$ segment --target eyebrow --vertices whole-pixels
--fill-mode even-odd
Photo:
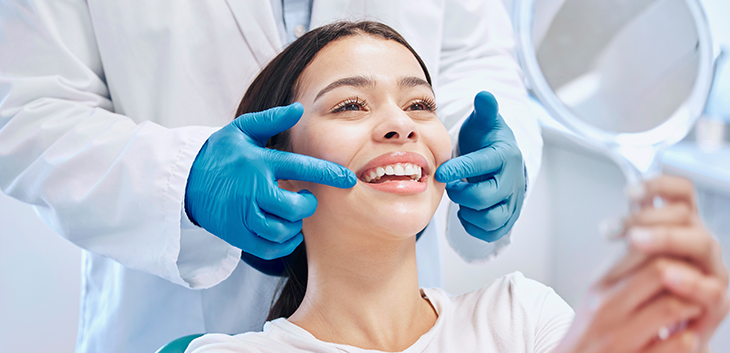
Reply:
[[[399,86],[408,87],[416,87],[422,85],[428,86],[433,92],[433,90],[431,84],[430,84],[425,80],[417,77],[409,76],[410,77],[405,77],[401,78],[398,82]]]
[[[369,77],[363,76],[353,76],[355,77],[350,77],[339,79],[331,83],[321,90],[316,96],[314,100],[315,101],[328,92],[336,88],[343,86],[350,86],[359,87],[371,85],[375,85],[375,81]]]
[[[355,77],[350,77],[339,79],[331,83],[317,93],[313,101],[317,101],[320,97],[336,88],[343,86],[353,86],[355,87],[372,86],[376,85],[376,81],[371,78],[364,76],[353,76]],[[398,82],[398,85],[404,87],[414,87],[424,85],[428,87],[433,93],[433,88],[427,81],[417,77],[410,76],[401,78]]]

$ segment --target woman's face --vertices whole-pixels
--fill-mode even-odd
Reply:
[[[335,227],[356,230],[366,230],[373,235],[399,238],[413,236],[427,225],[442,197],[444,185],[437,182],[433,176],[437,167],[450,158],[451,144],[447,131],[436,115],[434,94],[417,60],[409,50],[397,42],[364,35],[354,35],[332,42],[322,49],[300,76],[298,100],[304,107],[304,114],[300,122],[291,129],[291,147],[294,152],[334,162],[344,166],[356,173],[359,182],[351,189],[339,189],[318,184],[295,181],[284,181],[281,186],[293,190],[308,189],[318,198],[318,206],[315,215],[304,221],[304,235],[318,227]]]

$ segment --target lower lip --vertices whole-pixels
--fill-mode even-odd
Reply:
[[[427,184],[426,182],[427,178],[423,177],[419,182],[411,181],[390,181],[382,183],[368,183],[362,182],[366,185],[378,191],[393,193],[414,194],[424,192],[427,190]]]

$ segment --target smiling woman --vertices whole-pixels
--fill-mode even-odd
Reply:
[[[332,232],[354,236],[366,229],[376,235],[396,231],[399,236],[413,237],[427,225],[440,201],[445,186],[431,177],[433,171],[451,155],[451,144],[447,131],[436,115],[435,99],[426,67],[418,55],[399,34],[386,25],[374,22],[347,23],[343,22],[320,28],[310,32],[292,44],[266,67],[251,85],[239,106],[236,116],[298,101],[303,104],[305,112],[296,127],[270,138],[267,147],[303,154],[338,163],[355,171],[360,181],[354,189],[342,190],[317,184],[292,181],[279,181],[280,187],[293,191],[308,190],[318,198],[317,213],[304,222],[302,231],[306,239],[289,259],[286,271],[288,279],[268,318],[288,317],[299,307],[308,283],[307,257],[312,258],[319,247],[313,244],[319,241],[333,246],[322,234]],[[361,244],[341,244],[356,249],[362,249]],[[395,197],[388,194],[413,194],[408,197]],[[362,212],[367,205],[374,205],[366,215]]]
[[[435,169],[450,158],[451,142],[445,128],[437,117],[434,93],[426,66],[411,47],[391,28],[375,22],[340,22],[313,30],[290,45],[266,67],[249,88],[236,115],[284,106],[290,114],[302,117],[294,127],[269,139],[267,147],[332,161],[355,172],[359,180],[351,190],[294,180],[277,180],[280,188],[294,192],[310,192],[318,198],[316,212],[302,222],[304,241],[286,262],[288,278],[270,312],[264,331],[234,335],[208,334],[192,342],[187,352],[374,352],[465,352],[488,351],[558,353],[597,352],[685,352],[706,341],[727,312],[727,274],[716,251],[708,255],[690,249],[718,249],[718,245],[696,219],[692,187],[682,180],[663,178],[648,185],[652,191],[644,197],[666,197],[667,207],[633,219],[632,226],[683,227],[674,240],[649,247],[645,230],[635,237],[634,249],[594,286],[592,293],[572,326],[573,310],[551,289],[514,272],[479,290],[454,297],[437,288],[419,289],[415,245],[417,235],[428,223],[442,198],[445,186],[433,177]],[[681,285],[666,273],[686,271]],[[476,97],[480,105],[494,98],[482,93]],[[696,266],[685,263],[688,258],[698,260]],[[666,247],[684,242],[693,246]],[[688,290],[690,283],[703,290]]]

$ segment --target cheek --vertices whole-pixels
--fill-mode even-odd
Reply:
[[[291,146],[294,153],[305,155],[339,164],[346,167],[355,154],[358,145],[356,141],[357,137],[353,135],[341,127],[331,124],[321,123],[319,124],[309,124],[293,129],[291,137]]]
[[[424,136],[428,142],[428,147],[434,156],[435,162],[437,167],[451,158],[452,152],[452,146],[451,139],[445,127],[439,121],[439,123],[425,131]]]
[[[331,162],[347,167],[361,145],[362,128],[360,128],[360,135],[356,135],[357,131],[356,127],[342,125],[332,121],[318,122],[311,122],[297,125],[291,130],[290,140],[291,152]],[[320,184],[292,180],[288,182],[295,191],[306,189],[313,193],[321,201],[340,198],[345,194],[342,189],[334,188]],[[356,131],[349,131],[355,129]]]

